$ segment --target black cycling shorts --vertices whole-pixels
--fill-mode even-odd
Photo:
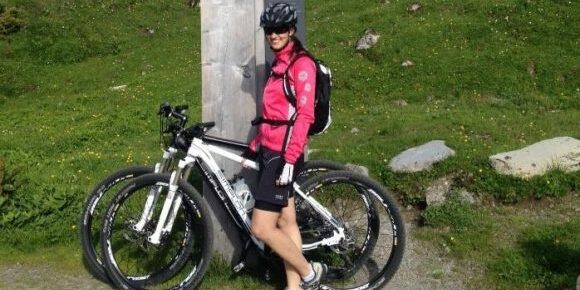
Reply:
[[[288,199],[294,196],[292,184],[289,184],[285,186],[277,186],[276,181],[280,176],[284,162],[280,152],[274,151],[266,148],[262,148],[259,153],[258,158],[260,169],[258,180],[257,188],[254,195],[255,201],[255,208],[268,211],[279,212],[288,205]],[[303,165],[303,156],[301,156],[294,166],[294,178]]]

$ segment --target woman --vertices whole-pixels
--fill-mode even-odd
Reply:
[[[266,8],[261,15],[260,25],[264,30],[266,38],[275,56],[271,74],[265,85],[262,106],[262,121],[257,135],[250,144],[250,153],[257,153],[260,164],[260,175],[257,189],[254,196],[256,201],[252,217],[252,233],[265,243],[284,260],[287,280],[287,289],[319,289],[320,281],[326,270],[326,266],[320,263],[309,263],[301,252],[302,242],[297,224],[292,186],[293,171],[298,170],[303,160],[303,152],[308,140],[308,129],[314,121],[314,101],[316,69],[314,62],[308,57],[296,57],[305,50],[299,40],[295,37],[297,17],[295,8],[285,3],[279,3]],[[295,93],[296,99],[295,106],[288,101],[283,90],[283,75],[288,70],[289,82]],[[295,120],[292,126],[283,123],[293,118]]]

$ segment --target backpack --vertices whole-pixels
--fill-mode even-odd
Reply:
[[[315,63],[316,69],[316,84],[314,106],[314,122],[311,126],[308,133],[309,136],[321,134],[327,130],[332,121],[330,113],[330,100],[332,84],[332,77],[331,70],[320,60],[315,58],[307,51],[299,54],[290,62],[283,76],[283,89],[286,97],[291,104],[296,108],[296,97],[289,81],[288,74],[290,68],[300,57],[308,57]],[[290,122],[293,123],[295,115]]]

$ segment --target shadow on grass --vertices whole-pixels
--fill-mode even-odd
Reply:
[[[514,248],[502,249],[497,259],[490,264],[490,269],[498,280],[501,289],[575,289],[577,277],[580,273],[580,219],[576,218],[571,221],[560,224],[545,224],[532,226],[523,232]]]
[[[535,264],[540,271],[538,279],[539,284],[543,285],[544,289],[574,289],[578,275],[580,275],[580,236],[579,227],[575,226],[576,231],[567,229],[568,227],[566,225],[552,229],[554,235],[547,235],[525,240],[520,243],[529,262]]]

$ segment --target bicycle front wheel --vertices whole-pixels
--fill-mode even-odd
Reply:
[[[344,228],[346,238],[336,245],[332,246],[320,246],[304,254],[309,260],[320,261],[330,267],[324,284],[326,289],[378,289],[390,280],[400,265],[404,251],[405,238],[404,223],[397,206],[393,199],[389,196],[385,189],[368,177],[348,171],[335,171],[318,176],[306,182],[301,188],[305,194],[311,196],[333,214],[332,215]],[[333,236],[335,228],[305,201],[297,209],[297,217],[305,245],[319,242],[326,238]]]
[[[116,192],[122,188],[126,181],[148,173],[153,173],[153,167],[137,166],[133,166],[115,172],[104,179],[94,188],[88,196],[82,210],[80,225],[80,237],[84,260],[88,266],[90,272],[98,279],[104,282],[110,282],[107,276],[102,260],[100,252],[99,239],[100,227],[102,218],[108,204]]]
[[[170,175],[166,174],[148,174],[133,180],[119,192],[112,201],[107,209],[103,223],[101,235],[101,242],[105,265],[111,279],[115,285],[123,289],[192,289],[200,282],[207,269],[212,252],[213,229],[206,201],[201,196],[193,187],[184,181],[179,182],[176,194],[183,196],[181,206],[177,213],[171,232],[164,235],[159,245],[152,244],[147,239],[155,230],[161,210],[164,202],[155,203],[152,213],[144,229],[140,231],[135,230],[134,226],[141,217],[147,196],[152,189],[159,192],[161,202],[168,191]]]

